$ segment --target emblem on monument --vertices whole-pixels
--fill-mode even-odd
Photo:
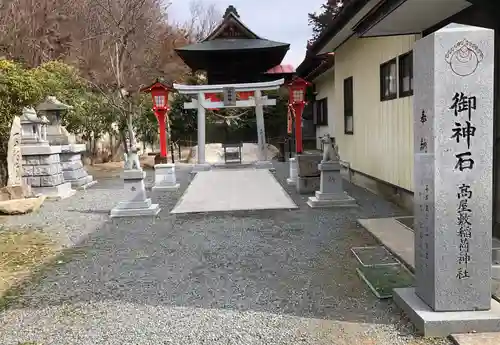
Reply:
[[[474,73],[484,57],[484,55],[477,45],[471,42],[464,38],[463,40],[455,44],[446,54],[445,58],[446,62],[450,65],[450,67],[455,74],[463,77],[468,76]]]

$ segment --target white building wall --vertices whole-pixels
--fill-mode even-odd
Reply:
[[[335,51],[335,68],[334,93],[330,87],[319,83],[322,93],[334,94],[333,111],[329,114],[339,149],[339,153],[342,160],[349,163],[351,169],[413,192],[413,133],[412,96],[399,98],[388,101],[380,101],[380,65],[389,60],[413,49],[413,44],[418,36],[412,35],[401,36],[370,38],[352,38]],[[344,134],[344,121],[343,88],[344,78],[353,77],[353,95],[354,135]]]

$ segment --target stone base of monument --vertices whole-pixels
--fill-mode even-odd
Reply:
[[[332,207],[357,207],[358,205],[355,199],[351,197],[344,192],[343,194],[331,193],[323,193],[317,190],[314,197],[309,197],[307,203],[311,208]]]
[[[84,190],[89,188],[97,183],[93,178],[93,176],[88,174],[84,167],[80,154],[86,150],[85,144],[70,144],[68,145],[62,145],[61,148],[60,159],[65,181],[71,183],[72,187],[78,190]]]
[[[60,158],[61,146],[51,146],[46,143],[45,144],[21,145],[23,172],[22,177],[26,185],[30,185],[34,193],[44,195],[51,200],[58,200],[67,198],[74,195],[75,191],[69,182],[65,182],[63,174],[63,170],[61,165]]]
[[[297,175],[297,167],[296,158],[290,158],[289,161],[289,178],[287,178],[287,184],[292,186],[296,185],[298,173]]]
[[[154,166],[155,172],[155,183],[151,190],[155,191],[174,191],[179,189],[180,185],[181,184],[177,183],[175,169],[175,164],[166,163],[168,164],[157,164]]]
[[[124,188],[126,192],[126,196],[127,200],[121,202],[111,210],[110,214],[111,218],[124,217],[151,216],[156,216],[161,210],[158,204],[152,204],[151,199],[147,198],[145,189],[144,180],[146,173],[142,170],[125,170],[122,175],[124,182]]]
[[[75,195],[76,191],[72,188],[71,183],[68,182],[57,185],[58,186],[35,187],[32,186],[32,190],[35,195],[41,195],[45,196],[47,200],[53,200],[55,201],[65,199]]]
[[[500,332],[500,303],[493,299],[491,302],[491,309],[487,311],[471,311],[449,312],[435,312],[424,302],[416,295],[414,288],[400,288],[393,290],[393,297],[395,304],[402,309],[419,331],[426,337],[446,337],[452,334],[471,333]]]

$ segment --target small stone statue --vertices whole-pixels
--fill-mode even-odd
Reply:
[[[332,144],[332,139],[329,134],[327,134],[322,137],[321,138],[321,142],[324,144],[323,149],[323,155],[322,162],[337,161],[341,160],[340,159],[338,152],[338,148],[336,144]]]
[[[124,169],[127,170],[140,170],[141,168],[138,156],[138,151],[136,147],[132,147],[129,151],[129,154],[124,153],[125,162]]]

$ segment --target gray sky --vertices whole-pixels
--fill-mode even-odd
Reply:
[[[290,49],[283,62],[285,64],[291,64],[296,68],[302,61],[305,54],[307,40],[311,37],[312,32],[308,25],[308,20],[307,13],[318,11],[321,5],[326,0],[201,0],[204,2],[215,4],[222,14],[229,5],[234,5],[238,12],[242,21],[253,31],[261,37],[275,41],[285,42],[291,44]],[[171,0],[172,4],[169,10],[169,16],[177,22],[185,22],[189,17],[189,0]]]

